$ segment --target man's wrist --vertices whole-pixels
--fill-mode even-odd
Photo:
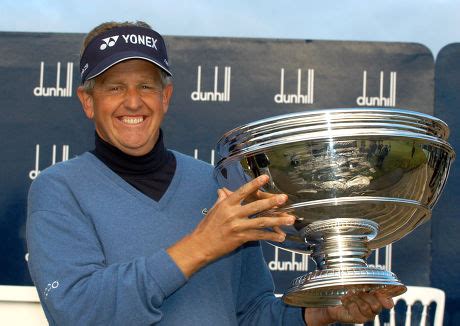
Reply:
[[[167,253],[171,256],[172,259],[187,278],[191,276],[200,269],[209,263],[210,259],[207,254],[203,250],[204,246],[202,246],[190,235],[188,235],[183,238],[170,247],[166,249]]]

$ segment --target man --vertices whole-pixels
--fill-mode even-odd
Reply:
[[[346,298],[343,306],[320,309],[303,309],[287,306],[274,296],[271,277],[263,259],[258,240],[283,241],[285,236],[279,226],[294,224],[294,216],[247,218],[252,215],[284,204],[286,195],[265,196],[257,191],[268,181],[268,176],[261,176],[233,192],[218,188],[212,174],[212,166],[164,148],[160,126],[167,111],[173,89],[164,40],[144,22],[132,23],[105,23],[92,30],[85,39],[80,63],[82,83],[77,92],[86,116],[96,124],[96,150],[46,169],[32,184],[29,194],[27,233],[30,272],[38,290],[45,313],[51,325],[238,325],[323,325],[337,320],[362,322],[371,319],[383,308],[391,308],[392,300],[379,295],[363,294]],[[250,197],[256,200],[241,204]],[[211,207],[204,217],[202,210]]]

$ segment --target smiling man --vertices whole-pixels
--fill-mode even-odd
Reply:
[[[344,306],[321,309],[303,309],[286,306],[280,299],[274,297],[271,277],[263,258],[258,240],[283,241],[285,237],[279,226],[294,224],[294,216],[247,218],[251,215],[285,204],[286,195],[266,196],[257,190],[268,181],[268,176],[261,176],[233,192],[218,188],[212,174],[213,166],[165,148],[160,127],[169,105],[173,90],[172,79],[163,38],[146,23],[103,23],[85,37],[80,63],[82,84],[77,90],[86,117],[94,121],[96,132],[95,149],[68,161],[57,164],[42,172],[32,185],[29,194],[27,230],[30,272],[38,290],[43,308],[51,325],[306,325],[323,325],[337,320],[362,322],[373,318],[383,307],[392,307],[392,300],[379,295],[365,294],[344,298]],[[242,205],[249,197],[258,199]],[[201,212],[210,207],[205,217]]]
[[[172,93],[172,83],[162,84],[160,72],[153,64],[148,61],[139,59],[132,59],[120,63],[112,67],[96,78],[96,82],[91,90],[78,89],[78,94],[84,109],[86,116],[95,122],[96,131],[100,138],[125,153],[134,156],[141,156],[150,152],[158,140],[160,131],[160,125],[167,110]]]

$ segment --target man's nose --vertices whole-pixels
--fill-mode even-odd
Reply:
[[[135,110],[139,109],[142,105],[142,100],[139,92],[140,91],[135,88],[129,88],[126,93],[125,100],[125,105],[128,109]]]

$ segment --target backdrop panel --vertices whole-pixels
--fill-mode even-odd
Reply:
[[[451,169],[448,182],[442,196],[435,209],[432,221],[432,265],[431,280],[432,286],[442,288],[446,293],[446,304],[445,325],[457,325],[460,318],[459,308],[460,304],[460,248],[459,244],[460,222],[458,211],[460,180],[460,161],[458,157],[460,145],[460,116],[459,112],[460,104],[460,42],[444,47],[438,55],[436,65],[435,115],[447,122],[451,130],[450,142],[457,152],[457,158]]]
[[[434,89],[434,64],[432,55],[423,45],[404,43],[346,42],[292,40],[218,38],[166,37],[174,75],[175,89],[171,105],[164,124],[165,140],[169,147],[212,163],[214,145],[223,133],[241,124],[270,116],[313,109],[356,106],[407,108],[433,115]],[[0,284],[31,284],[26,265],[25,220],[27,189],[37,174],[48,166],[74,156],[93,147],[93,126],[85,118],[75,95],[78,84],[78,55],[83,34],[11,33],[0,33],[0,79],[3,86],[0,91],[0,105],[7,114],[1,122],[0,135],[3,151],[0,190],[0,237],[4,239],[0,254]],[[411,285],[429,285],[431,252],[430,242],[431,228],[429,222],[392,246],[393,269],[404,282]],[[288,253],[264,244],[264,252],[279,292],[286,289],[292,279],[313,267],[305,256]],[[378,262],[373,257],[370,263],[385,264],[385,250],[381,249]],[[413,273],[413,266],[417,266],[417,273]]]
[[[31,283],[26,264],[25,228],[26,202],[27,192],[31,182],[42,170],[56,162],[62,161],[86,150],[92,146],[93,127],[90,122],[86,121],[78,100],[75,95],[75,90],[78,85],[78,69],[79,47],[82,37],[76,34],[0,33],[0,40],[0,105],[5,114],[5,118],[0,121],[0,137],[3,151],[1,157],[2,170],[0,174],[0,237],[2,241],[0,252],[0,283],[18,285]]]

